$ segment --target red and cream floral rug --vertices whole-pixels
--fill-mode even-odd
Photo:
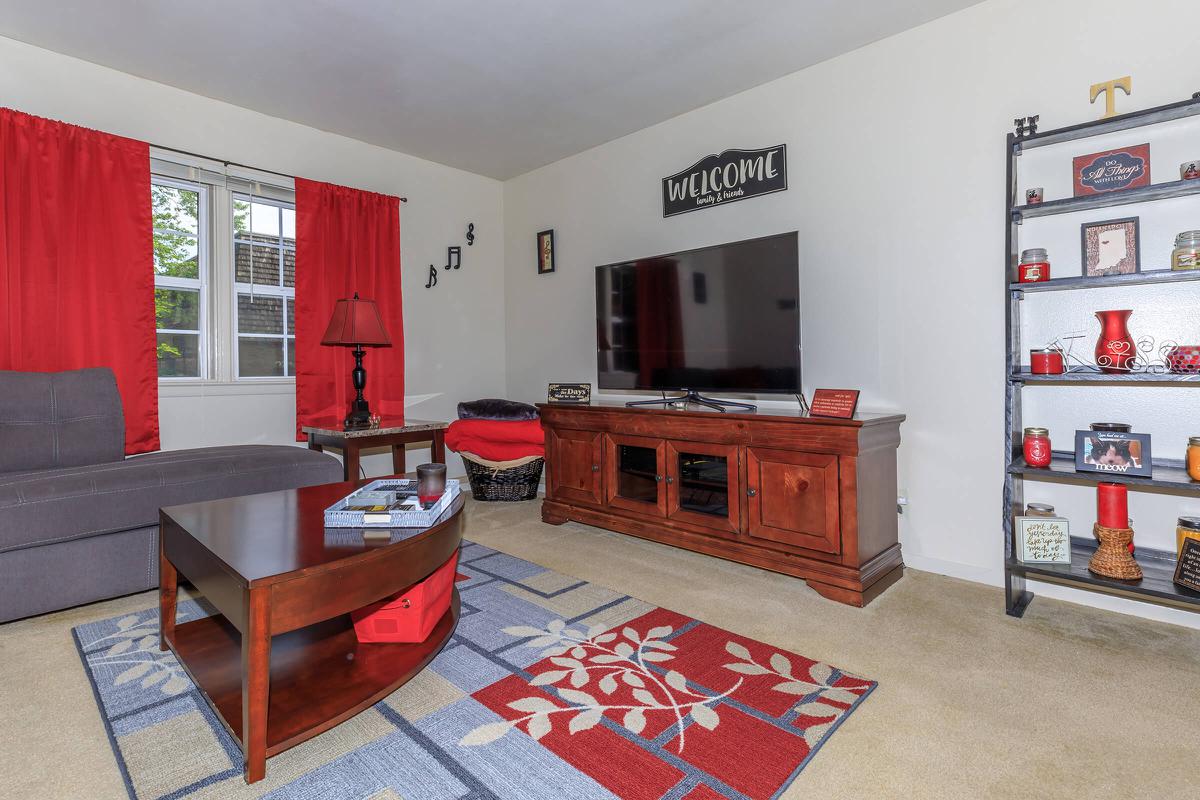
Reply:
[[[425,672],[379,704],[334,729],[268,761],[266,780],[249,787],[242,781],[240,752],[173,658],[157,649],[157,609],[81,626],[73,632],[131,798],[274,798],[346,800],[445,800],[597,798],[708,800],[712,798],[774,798],[781,793],[877,684],[821,662],[759,642],[475,544],[465,543],[459,568],[463,615],[453,639]],[[181,621],[208,613],[195,601],[180,605]]]

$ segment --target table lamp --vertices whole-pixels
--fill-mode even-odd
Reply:
[[[390,347],[391,342],[378,309],[374,301],[360,299],[357,291],[352,299],[341,299],[336,301],[332,316],[321,342],[322,345],[354,347],[355,366],[352,372],[352,380],[356,394],[344,423],[344,430],[358,430],[370,427],[370,412],[368,403],[364,396],[366,373],[363,365],[364,347]]]

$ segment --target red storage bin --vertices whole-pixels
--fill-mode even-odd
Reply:
[[[366,606],[351,613],[358,642],[412,643],[424,641],[450,606],[455,577],[458,554],[457,549],[453,556],[424,580],[391,597]]]

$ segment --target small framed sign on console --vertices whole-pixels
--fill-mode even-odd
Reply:
[[[810,407],[810,416],[849,419],[853,418],[861,390],[849,390],[815,389]]]
[[[591,403],[591,383],[549,383],[548,388],[548,403],[587,404]]]

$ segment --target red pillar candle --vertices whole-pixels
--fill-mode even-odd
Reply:
[[[1104,527],[1116,529],[1126,529],[1128,524],[1127,487],[1123,484],[1107,482],[1097,483],[1097,513],[1098,523]]]

